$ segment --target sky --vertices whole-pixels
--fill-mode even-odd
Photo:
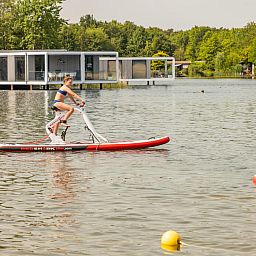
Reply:
[[[244,27],[247,23],[255,21],[256,23],[256,0],[66,0],[62,5],[63,9],[61,13],[62,17],[70,23],[78,23],[81,17],[87,14],[93,15],[96,20],[107,21],[116,20],[122,23],[126,21],[134,22],[137,25],[141,25],[144,27],[158,27],[163,29],[186,30],[190,29],[195,26],[206,26],[218,28],[222,27],[227,28],[237,28]]]

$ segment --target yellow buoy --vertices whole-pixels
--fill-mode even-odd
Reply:
[[[181,238],[179,234],[176,232],[171,230],[166,232],[162,235],[161,242],[161,244],[164,245],[173,246],[177,246],[181,244]]]

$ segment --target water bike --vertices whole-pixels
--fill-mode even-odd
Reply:
[[[51,151],[81,151],[86,150],[95,151],[99,150],[104,151],[125,150],[134,149],[139,149],[158,146],[169,142],[171,140],[168,136],[157,138],[152,138],[145,140],[127,141],[123,141],[111,142],[97,132],[88,117],[84,107],[75,107],[75,112],[81,115],[83,121],[85,125],[84,128],[89,132],[90,136],[89,142],[66,142],[66,134],[70,126],[65,126],[65,128],[62,132],[61,136],[58,136],[53,133],[54,126],[62,120],[66,112],[60,111],[55,111],[55,118],[46,125],[46,129],[47,135],[43,139],[36,142],[17,144],[0,144],[0,151],[17,152],[28,152]],[[49,139],[52,141],[48,143],[40,143],[45,139]]]

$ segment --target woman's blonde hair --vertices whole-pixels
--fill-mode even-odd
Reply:
[[[72,77],[68,75],[67,74],[64,78],[63,83],[64,81],[64,85],[67,81],[72,80]]]

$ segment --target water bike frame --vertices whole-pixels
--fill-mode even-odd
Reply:
[[[93,142],[98,141],[96,142],[100,143],[108,142],[108,140],[98,133],[97,132],[89,119],[86,113],[85,107],[75,107],[74,110],[81,115],[85,125],[85,129],[87,129],[90,133],[92,137]],[[51,138],[50,135],[52,134],[54,125],[55,125],[62,120],[66,112],[58,110],[56,111],[55,112],[55,118],[46,125],[46,131],[50,138]],[[66,128],[62,137],[66,138],[65,137],[65,133],[66,135],[67,128]]]

